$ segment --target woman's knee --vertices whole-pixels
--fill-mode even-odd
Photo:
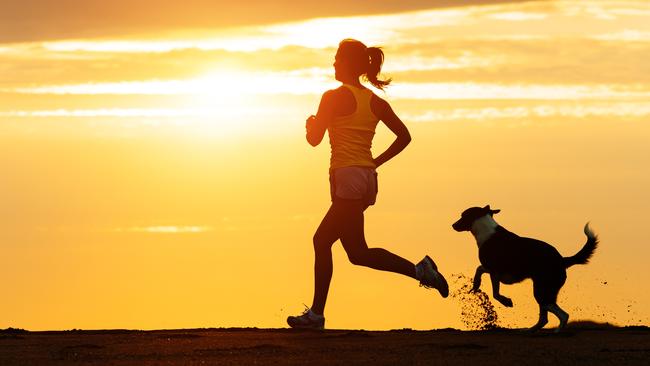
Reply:
[[[317,252],[326,251],[330,250],[333,243],[326,237],[318,232],[316,232],[313,237],[313,246],[315,251]]]
[[[347,253],[349,261],[353,264],[356,265],[366,266],[368,263],[369,256],[367,255],[369,254],[367,249],[358,249],[360,250],[348,251]]]

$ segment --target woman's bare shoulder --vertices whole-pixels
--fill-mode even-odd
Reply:
[[[386,115],[391,109],[390,104],[385,100],[373,93],[370,102],[371,110],[379,119],[383,119]]]
[[[331,108],[335,116],[339,116],[346,115],[353,112],[356,106],[356,102],[352,93],[346,86],[341,86],[337,88],[328,90],[322,95],[321,104],[327,108]]]

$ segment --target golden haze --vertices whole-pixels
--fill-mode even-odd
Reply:
[[[488,204],[503,211],[495,218],[512,231],[552,242],[564,256],[575,253],[584,242],[582,227],[589,219],[603,242],[590,265],[572,268],[559,300],[574,317],[623,324],[649,324],[650,295],[639,290],[648,279],[644,228],[650,201],[648,168],[650,131],[650,27],[646,21],[650,8],[642,1],[559,1],[514,3],[356,15],[180,31],[158,29],[106,37],[74,36],[0,44],[0,165],[5,173],[0,188],[0,272],[5,296],[0,304],[0,326],[32,329],[107,328],[166,328],[235,326],[284,327],[284,319],[312,299],[312,234],[329,203],[327,179],[328,146],[313,149],[304,142],[304,118],[315,111],[321,92],[334,85],[331,66],[337,42],[347,36],[385,47],[385,72],[396,80],[384,95],[410,128],[414,142],[398,157],[380,169],[379,203],[367,212],[366,229],[369,245],[383,246],[413,261],[428,252],[446,274],[472,273],[479,260],[471,236],[454,232],[450,224],[468,206]],[[351,265],[339,245],[334,248],[334,276],[327,310],[328,327],[369,329],[462,327],[458,305],[422,289],[408,279]],[[536,308],[528,282],[501,290],[515,301],[514,310],[497,307],[504,326],[523,327],[534,323]],[[374,147],[375,154],[390,143],[392,134],[380,127]]]

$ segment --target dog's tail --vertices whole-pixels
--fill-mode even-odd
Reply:
[[[589,226],[589,223],[587,223],[584,228],[584,232],[587,237],[587,241],[581,250],[573,256],[563,258],[564,263],[566,268],[570,267],[577,264],[587,264],[592,256],[598,245],[599,241],[597,235],[593,232]]]

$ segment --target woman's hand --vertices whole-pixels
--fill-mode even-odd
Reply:
[[[314,115],[310,115],[306,120],[305,129],[306,127],[306,132],[309,133],[313,128],[315,124],[316,118],[316,116]]]
[[[333,119],[334,97],[334,90],[329,90],[323,94],[316,116],[309,116],[306,121],[306,138],[309,144],[313,146],[319,145],[322,140],[331,120]]]
[[[305,129],[306,127],[306,138],[310,145],[317,146],[321,141],[324,135],[325,129],[321,124],[316,116],[312,115],[306,119]]]

